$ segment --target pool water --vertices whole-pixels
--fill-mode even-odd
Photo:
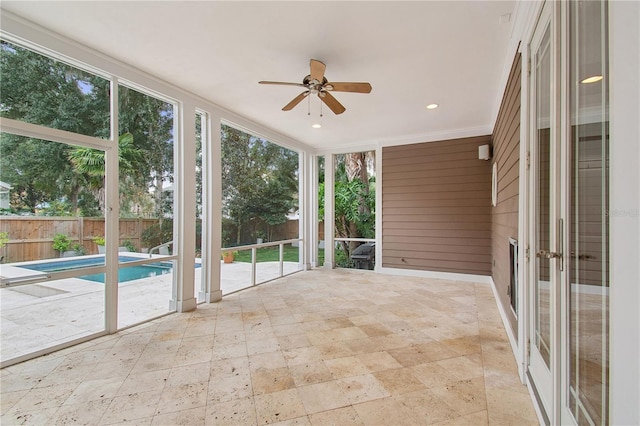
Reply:
[[[172,264],[167,262],[160,262],[151,264],[134,266],[123,268],[119,268],[118,273],[118,282],[125,282],[145,278],[168,274],[172,273]],[[101,283],[105,282],[105,273],[99,273],[97,274],[91,274],[78,277],[78,278]]]
[[[163,275],[172,273],[172,263],[168,262],[158,262],[156,263],[126,267],[120,267],[118,271],[118,278],[119,282],[124,282]],[[25,265],[20,266],[24,268],[44,272],[56,272],[94,266],[103,266],[105,262],[104,256],[97,256],[84,259],[63,260]],[[102,273],[80,276],[77,278],[101,283],[105,283],[105,274]],[[124,263],[141,260],[141,257],[123,256],[119,256],[119,263]],[[196,268],[200,267],[200,264],[195,264]]]

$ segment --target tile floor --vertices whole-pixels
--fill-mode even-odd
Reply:
[[[475,425],[538,424],[527,389],[518,381],[515,362],[489,285],[392,276],[348,270],[302,272],[225,297],[221,303],[200,305],[195,312],[174,315],[1,370],[1,424],[45,424],[228,425],[278,424],[285,425]]]

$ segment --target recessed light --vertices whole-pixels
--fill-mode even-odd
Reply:
[[[581,83],[586,84],[598,82],[602,80],[604,76],[600,75],[596,75],[594,76],[588,77],[582,80]]]
[[[425,107],[428,109],[435,109],[439,107],[439,105],[434,103],[432,104],[430,104]]]
[[[317,123],[313,124],[312,124],[311,128],[312,126],[312,128],[317,129],[321,128],[321,124]]]

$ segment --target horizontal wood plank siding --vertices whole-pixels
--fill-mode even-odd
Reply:
[[[498,175],[498,194],[497,205],[491,209],[492,222],[491,226],[492,256],[493,265],[492,270],[492,277],[498,293],[499,301],[507,314],[514,336],[517,336],[517,319],[511,308],[508,291],[510,283],[510,261],[509,238],[518,239],[519,188],[520,113],[521,89],[521,58],[519,53],[514,60],[493,133],[493,162],[497,163]]]
[[[491,136],[477,137],[382,148],[382,267],[486,275],[491,274],[491,167],[489,162],[478,159],[478,146],[491,143]]]

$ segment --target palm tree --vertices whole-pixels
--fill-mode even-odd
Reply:
[[[71,150],[68,155],[69,159],[77,172],[83,174],[89,183],[89,188],[94,194],[98,201],[100,210],[104,212],[105,202],[105,153],[104,151],[83,147],[78,147]],[[135,177],[141,169],[140,164],[144,159],[141,151],[134,147],[132,133],[125,133],[119,136],[118,145],[119,173],[120,182],[129,185],[135,185]]]

